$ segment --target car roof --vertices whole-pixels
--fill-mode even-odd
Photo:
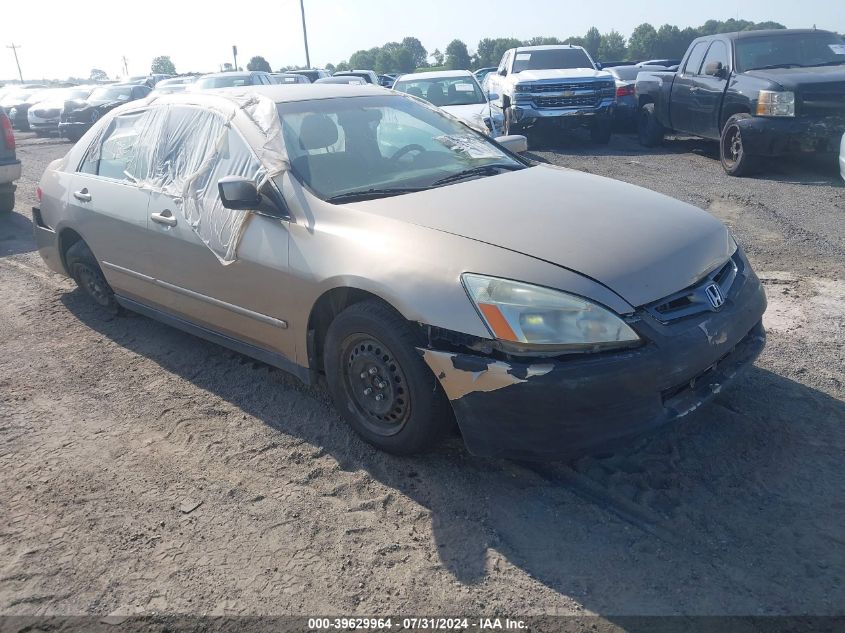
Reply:
[[[355,85],[351,84],[322,84],[315,83],[295,85],[287,84],[264,85],[217,89],[167,95],[158,98],[157,103],[170,102],[188,102],[200,105],[205,102],[212,106],[220,97],[237,104],[246,94],[258,94],[266,97],[277,103],[305,101],[316,99],[325,99],[380,95],[385,96],[396,95],[394,91],[372,84]]]
[[[397,81],[417,79],[444,78],[451,78],[464,77],[468,78],[473,77],[473,72],[466,70],[447,70],[443,71],[431,71],[416,73],[409,73],[398,77]]]
[[[527,46],[521,46],[516,48],[517,51],[538,51],[545,50],[568,49],[583,49],[583,47],[575,45],[565,44],[561,44],[559,45],[549,45]]]
[[[263,71],[230,71],[226,72],[211,73],[208,73],[197,78],[200,79],[209,78],[224,77],[247,77],[257,73],[270,74]]]
[[[788,34],[808,35],[817,34],[823,34],[836,35],[833,32],[819,29],[769,29],[765,30],[747,31],[716,34],[710,37],[722,36],[732,39],[743,39],[761,36],[766,36]]]

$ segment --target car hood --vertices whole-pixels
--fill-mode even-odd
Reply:
[[[472,127],[486,134],[488,130],[483,120],[490,116],[489,106],[486,102],[481,104],[456,105],[442,106],[441,109],[464,121]]]
[[[559,81],[563,78],[568,79],[595,78],[601,78],[612,79],[611,75],[605,71],[583,68],[576,69],[555,69],[533,70],[526,70],[515,74],[516,81],[530,81],[555,80]]]
[[[800,91],[804,88],[812,88],[820,84],[831,84],[831,88],[837,88],[845,95],[845,65],[838,66],[822,66],[803,68],[792,68],[757,70],[750,70],[743,74],[777,83],[787,90]]]
[[[606,286],[635,307],[663,298],[695,283],[729,258],[736,247],[725,226],[706,211],[663,195],[618,181],[563,168],[541,165],[534,167],[416,193],[353,204],[357,209],[497,246],[558,265],[586,276]]]

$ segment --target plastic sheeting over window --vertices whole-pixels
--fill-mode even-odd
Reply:
[[[181,217],[224,266],[237,260],[237,248],[250,215],[250,211],[226,209],[221,204],[217,184],[223,176],[239,176],[252,180],[259,189],[272,177],[288,166],[276,106],[271,100],[254,94],[239,94],[213,105],[173,104],[152,105],[142,110],[133,110],[117,115],[95,141],[82,169],[110,178],[129,181],[137,185],[181,199],[182,203],[177,205]],[[253,149],[236,128],[235,122],[239,111],[247,115],[242,124],[251,125],[263,141]]]

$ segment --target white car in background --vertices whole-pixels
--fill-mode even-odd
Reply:
[[[426,100],[465,122],[469,126],[492,137],[500,136],[503,121],[501,113],[495,115],[490,105],[490,100],[498,97],[486,95],[475,77],[470,71],[454,70],[416,73],[403,75],[396,80],[393,89]]]

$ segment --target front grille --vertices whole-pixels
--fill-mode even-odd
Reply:
[[[60,113],[60,109],[39,109],[33,111],[33,115],[40,118],[52,118],[57,117]]]
[[[538,93],[561,92],[569,90],[575,91],[586,90],[592,91],[603,86],[594,82],[588,82],[586,83],[567,83],[545,84],[540,84],[532,85],[530,91],[533,93]]]
[[[665,323],[705,312],[718,310],[721,306],[715,307],[708,296],[708,287],[714,284],[718,286],[719,291],[724,301],[728,300],[737,277],[743,269],[743,264],[738,252],[723,265],[692,286],[688,288],[645,306],[646,311],[659,321]]]
[[[541,108],[554,108],[565,107],[588,106],[593,106],[597,105],[600,99],[596,93],[589,93],[591,94],[577,95],[569,97],[541,97],[534,100],[535,104]]]

